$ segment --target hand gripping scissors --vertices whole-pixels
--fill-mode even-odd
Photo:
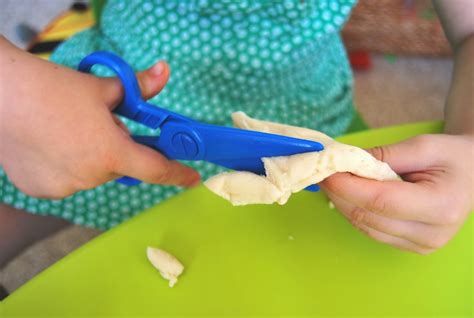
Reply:
[[[135,74],[131,66],[118,56],[112,53],[104,51],[97,51],[85,57],[78,66],[78,71],[89,72],[95,64],[102,65],[112,70],[120,79],[124,89],[124,97],[120,104],[114,109],[114,113],[127,118],[150,128],[160,130],[159,136],[131,136],[135,141],[152,148],[172,160],[203,160],[234,170],[250,171],[259,174],[265,174],[262,157],[286,156],[306,152],[320,151],[324,149],[323,145],[317,142],[272,134],[202,123],[150,103],[143,100]],[[116,180],[121,183],[130,186],[140,184],[139,180],[126,176]],[[320,188],[316,185],[311,185],[307,190],[316,191]]]

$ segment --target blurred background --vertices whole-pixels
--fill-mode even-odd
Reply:
[[[430,1],[426,0],[360,0],[344,30],[343,35],[354,72],[355,86],[355,105],[369,125],[374,128],[403,123],[443,119],[444,102],[449,86],[452,67],[451,50],[445,38],[438,19]],[[65,16],[78,20],[74,28],[79,29],[90,25],[91,14],[87,6],[87,1],[77,2],[69,0],[2,0],[0,14],[0,33],[18,46],[44,56],[67,36],[60,37],[53,41],[45,39],[45,29],[50,31],[64,22]],[[29,248],[0,271],[0,282],[10,293],[41,271],[100,233],[99,231],[76,226],[70,226]]]

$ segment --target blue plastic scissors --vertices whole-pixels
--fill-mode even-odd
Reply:
[[[323,145],[317,142],[277,135],[208,124],[201,123],[189,118],[149,103],[143,100],[134,71],[124,60],[112,53],[104,51],[98,51],[87,56],[80,62],[78,69],[83,72],[90,72],[92,67],[97,64],[108,67],[117,74],[121,81],[124,89],[124,97],[121,103],[114,109],[115,113],[153,129],[160,129],[160,136],[131,136],[135,141],[157,150],[169,159],[178,160],[204,160],[230,169],[249,171],[260,174],[264,174],[264,167],[261,158],[266,157],[284,156],[307,152],[320,151],[324,149]],[[133,178],[125,176],[116,181],[126,185],[135,185],[142,182]],[[316,185],[306,188],[311,191],[316,191],[320,188]]]

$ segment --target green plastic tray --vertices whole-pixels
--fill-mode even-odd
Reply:
[[[445,248],[427,257],[400,251],[367,238],[352,228],[336,210],[329,209],[327,200],[322,193],[301,192],[290,199],[286,206],[266,205],[235,207],[200,186],[168,200],[93,240],[49,268],[16,291],[1,304],[0,317],[26,316],[43,317],[102,316],[187,316],[192,315],[205,317],[244,316],[400,316],[404,317],[425,316],[473,317],[473,217],[467,222],[456,237]],[[342,137],[342,141],[364,147],[396,142],[418,134],[441,131],[441,123],[420,123],[369,131]],[[149,245],[162,247],[178,257],[185,264],[185,271],[174,288],[169,288],[167,283],[149,263],[144,250]]]

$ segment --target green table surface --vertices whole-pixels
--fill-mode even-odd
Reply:
[[[401,251],[374,241],[358,232],[335,210],[330,210],[325,194],[304,192],[294,195],[286,205],[260,205],[234,207],[201,186],[178,195],[94,239],[52,266],[13,293],[0,304],[0,317],[28,316],[59,317],[84,316],[199,316],[205,317],[274,316],[400,316],[405,317],[426,316],[473,317],[473,216],[469,219],[455,238],[444,248],[428,256],[422,256]],[[392,143],[420,134],[441,131],[441,123],[418,123],[369,131],[341,137],[341,141],[363,147]],[[148,245],[161,247],[178,257],[186,267],[175,288],[171,288],[147,260],[145,250]]]

